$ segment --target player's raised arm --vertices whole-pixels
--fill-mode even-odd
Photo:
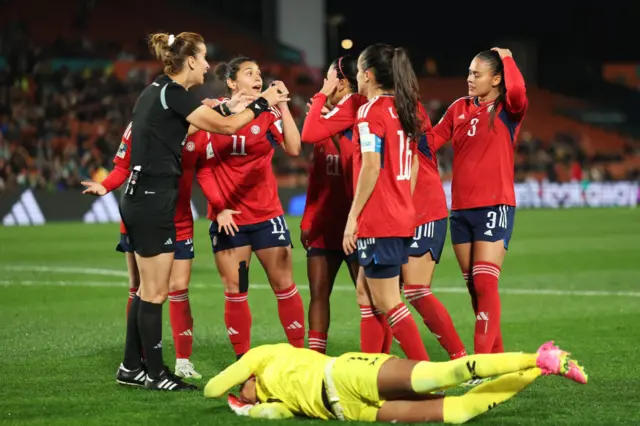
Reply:
[[[356,69],[356,60],[350,56],[344,56],[335,60],[329,68],[322,89],[312,99],[311,105],[302,129],[302,140],[306,143],[316,143],[321,142],[334,135],[344,131],[352,127],[355,115],[354,103],[349,101],[350,94],[357,90]],[[330,111],[325,110],[327,104],[334,105]]]
[[[506,108],[509,113],[517,115],[522,114],[526,108],[528,103],[526,93],[526,88],[524,79],[513,58],[510,49],[494,48],[492,50],[498,53],[502,61],[504,74],[506,93],[505,98]]]
[[[279,102],[276,108],[272,109],[279,115],[269,130],[273,134],[282,133],[282,141],[281,146],[288,155],[293,156],[298,156],[301,151],[301,139],[299,130],[289,109],[287,102]],[[271,85],[284,93],[288,93],[288,90],[282,81],[275,81]]]

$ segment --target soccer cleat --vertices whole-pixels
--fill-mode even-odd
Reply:
[[[193,365],[189,359],[176,359],[175,371],[175,375],[182,378],[186,378],[201,379],[202,375],[196,371]]]
[[[147,375],[144,366],[138,368],[133,370],[127,370],[121,362],[116,375],[116,381],[122,385],[137,386],[144,386]]]
[[[569,358],[569,367],[568,371],[564,376],[568,378],[577,382],[581,384],[587,384],[588,380],[588,374],[585,372],[584,368],[575,361]]]
[[[553,351],[558,351],[565,354],[566,360],[566,368],[563,368],[560,374],[580,384],[586,384],[588,381],[588,375],[580,364],[576,361],[570,358],[568,353],[560,349],[553,341],[550,341],[545,343],[539,348],[537,352],[539,356],[544,352]],[[557,374],[555,373],[546,373],[542,366],[543,374]]]
[[[165,367],[162,373],[157,378],[153,379],[147,376],[145,384],[145,388],[150,390],[173,391],[187,391],[198,390],[198,387],[192,384],[186,382],[169,371],[169,369]]]
[[[542,371],[542,375],[566,375],[569,369],[569,362],[568,353],[562,350],[553,344],[553,340],[542,345],[538,350],[536,364]]]

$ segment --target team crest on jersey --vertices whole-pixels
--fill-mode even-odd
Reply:
[[[195,149],[195,143],[192,141],[190,141],[186,143],[186,150],[190,152],[193,152]]]
[[[256,135],[260,133],[260,127],[258,125],[255,125],[251,126],[250,130],[252,134]]]
[[[123,141],[121,143],[117,152],[117,156],[121,158],[125,158],[127,149],[127,144]]]

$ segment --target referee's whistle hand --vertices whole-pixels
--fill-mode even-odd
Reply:
[[[96,182],[88,181],[82,181],[81,184],[87,188],[81,193],[86,194],[101,196],[106,195],[107,191],[105,187],[101,184]]]

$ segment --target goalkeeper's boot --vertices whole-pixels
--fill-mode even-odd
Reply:
[[[585,371],[583,367],[576,361],[568,357],[568,353],[562,351],[559,347],[555,345],[553,341],[549,341],[544,344],[539,348],[537,354],[538,352],[539,357],[541,353],[548,351],[559,351],[564,352],[567,356],[568,364],[565,372],[563,372],[560,374],[566,377],[581,384],[586,384],[588,381],[588,375]]]
[[[137,386],[145,386],[145,382],[147,377],[146,369],[143,365],[133,370],[126,369],[123,364],[120,364],[116,376],[116,381],[122,385]]]
[[[192,384],[186,382],[174,374],[165,366],[165,367],[158,377],[154,378],[147,376],[145,384],[145,388],[150,390],[173,391],[191,391],[198,390],[198,387]]]

